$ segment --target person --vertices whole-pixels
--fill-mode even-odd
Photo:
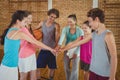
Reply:
[[[35,56],[37,46],[34,45],[25,40],[21,40],[20,46],[19,57],[19,64],[18,62],[20,75],[20,80],[27,80],[28,73],[30,73],[30,80],[36,80],[36,54]],[[27,19],[27,25],[21,29],[21,30],[33,38],[34,36],[32,32],[31,24],[32,20],[32,16],[31,12],[27,11],[25,12],[28,14]]]
[[[66,76],[66,80],[78,80],[78,78],[79,72],[78,74],[79,68],[79,55],[80,51],[79,47],[77,47],[71,50],[66,51],[68,52],[64,52],[64,67]],[[64,27],[62,31],[62,33],[60,37],[59,44],[58,42],[59,46],[58,51],[60,47],[61,47],[64,40],[65,38],[66,42],[65,40],[65,45],[66,45],[71,42],[76,40],[78,37],[82,37],[84,35],[83,31],[77,24],[77,19],[75,14],[72,14],[68,16],[68,26]],[[70,70],[70,62],[72,62],[72,70]]]
[[[87,42],[87,43],[80,45],[81,50],[80,48],[80,65],[82,71],[83,69],[84,76],[84,80],[89,80],[89,69],[91,60],[92,50],[92,40],[92,39]],[[81,27],[84,32],[84,36],[81,37],[83,38],[79,38],[75,41],[79,40],[78,41],[86,38],[90,35],[92,34],[90,33],[94,31],[91,29],[91,26],[89,26],[89,22],[87,21],[85,21],[82,26],[83,27]]]
[[[50,9],[47,14],[48,15],[48,19],[44,21],[41,21],[38,27],[35,28],[42,28],[43,37],[42,38],[42,42],[48,46],[52,48],[56,49],[57,45],[58,45],[58,41],[60,36],[60,28],[59,24],[55,22],[55,19],[59,18],[59,12],[58,10],[53,8],[54,9]],[[41,79],[40,72],[40,68],[45,68],[47,65],[49,69],[49,79],[52,80],[53,80],[54,76],[55,70],[57,67],[56,63],[56,59],[55,55],[48,50],[44,49],[40,49],[42,50],[40,51],[37,59],[37,64],[38,72],[37,70],[38,74],[38,79]]]
[[[24,26],[26,25],[27,17],[28,16],[25,11],[21,10],[17,10],[17,11],[13,13],[11,22],[7,29],[4,32],[2,36],[2,40],[1,43],[4,44],[4,54],[0,67],[0,79],[3,80],[18,80],[18,68],[17,70],[18,64],[18,57],[19,57],[18,55],[20,47],[20,42],[22,39],[27,41],[40,47],[45,48],[51,51],[52,52],[56,52],[55,50],[47,46],[33,38],[32,38],[28,35],[22,31],[20,29]]]
[[[104,23],[105,19],[105,17],[104,13],[101,9],[97,8],[94,8],[89,11],[88,12],[87,16],[88,18],[89,24],[91,27],[91,28],[95,30],[92,34],[93,35],[88,36],[87,38],[80,41],[74,42],[72,42],[62,49],[60,50],[62,51],[67,50],[73,47],[75,47],[79,45],[81,45],[85,43],[91,39],[92,37],[92,55],[90,67],[90,73],[89,80],[115,80],[116,71],[117,67],[117,54],[115,41],[112,31],[108,30],[105,25]]]

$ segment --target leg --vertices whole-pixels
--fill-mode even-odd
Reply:
[[[30,80],[37,80],[36,77],[36,70],[32,70],[31,72],[30,70]]]
[[[43,50],[41,50],[38,56],[37,61],[37,79],[40,79],[41,78],[40,69],[41,68],[45,68],[48,63],[47,60],[48,62],[48,55],[47,51]]]
[[[37,79],[41,79],[40,69],[38,67],[37,72]]]
[[[50,80],[53,80],[55,72],[55,69],[49,69],[49,76]]]
[[[81,60],[80,61],[80,66],[83,71],[84,76],[84,80],[89,80],[89,70],[90,64],[87,63]]]
[[[55,70],[57,67],[56,61],[56,57],[49,51],[48,53],[49,57],[48,61],[49,73],[49,79],[52,80],[53,80],[55,72]]]
[[[27,77],[28,73],[20,72],[20,80],[27,80]]]
[[[66,54],[65,52],[64,55],[64,68],[65,70],[66,80],[69,80],[70,78],[71,73],[70,68],[70,60]]]
[[[84,71],[84,80],[89,80],[89,72],[88,71]]]
[[[78,80],[78,78],[79,72],[78,74],[79,70],[79,57],[78,57],[74,59],[72,59],[72,70],[70,78],[70,80]]]

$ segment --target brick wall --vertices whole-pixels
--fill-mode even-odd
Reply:
[[[32,12],[33,14],[33,26],[35,26],[40,22],[38,21],[43,20],[47,18],[47,13],[46,15],[47,9],[47,4],[48,4],[45,0],[45,3],[44,0],[43,1],[43,2],[37,1],[39,2],[36,2],[33,0],[33,2],[28,0],[9,0],[11,1],[6,0],[2,0],[1,2],[0,0],[0,35],[3,30],[3,26],[5,28],[9,23],[11,14],[16,10],[19,9],[28,10]],[[80,25],[85,19],[86,21],[86,12],[91,8],[92,4],[92,0],[53,0],[53,8],[57,8],[60,12],[60,18],[56,20],[59,24],[60,22],[61,28],[61,29],[65,26],[67,25],[67,16],[71,14],[76,14],[76,15],[78,19],[78,24]],[[22,2],[17,2],[17,1],[21,1]],[[26,2],[23,2],[24,1]]]
[[[40,2],[35,2],[36,0],[0,0],[0,35],[3,31],[5,27],[6,28],[10,21],[10,17],[13,12],[18,9],[26,9],[32,12],[33,14],[33,26],[35,26],[40,22],[38,21],[43,20],[47,18],[47,13],[46,15],[47,9],[47,4],[48,4],[46,0],[41,0],[44,2],[41,2],[38,0]],[[61,25],[61,29],[65,26],[67,25],[67,16],[71,14],[76,14],[76,15],[78,19],[78,24],[80,25],[87,19],[86,14],[88,10],[92,8],[92,0],[53,0],[53,8],[55,8],[59,10],[60,12],[60,18],[55,21],[57,22]],[[106,20],[107,20],[106,24],[108,28],[112,30],[114,32],[118,49],[118,53],[120,54],[120,41],[119,37],[120,33],[120,28],[119,24],[120,24],[119,20],[120,16],[119,15],[120,11],[120,7],[118,5],[118,8],[112,8],[114,5],[110,8],[111,7],[108,7],[106,8],[104,1],[106,0],[104,0],[99,0],[99,7],[105,10],[106,16],[107,16]],[[59,55],[59,58],[57,59],[58,65],[58,69],[56,71],[55,76],[55,80],[65,80],[65,77],[63,63],[63,55]],[[107,0],[105,1],[109,3],[120,3],[120,0]],[[48,72],[47,69],[42,71],[42,75],[46,77],[47,76],[48,76],[46,72]],[[80,73],[80,78],[81,80],[83,76],[81,75],[81,71]],[[120,72],[120,69],[118,69],[117,73]],[[118,76],[119,78],[120,74],[117,74],[117,78]],[[111,19],[114,22],[110,22]],[[16,2],[18,1],[23,1],[21,2]],[[10,2],[10,1],[14,1],[15,2]],[[116,23],[115,20],[118,20]],[[24,1],[26,2],[23,2]],[[110,15],[112,16],[109,16]]]
[[[57,21],[60,23],[61,27],[62,28],[67,25],[67,16],[71,14],[76,14],[78,21],[77,22],[80,26],[82,22],[83,24],[83,20],[84,21],[87,19],[86,14],[89,9],[91,9],[92,5],[92,0],[53,0],[53,7],[58,9],[60,12],[60,17]]]
[[[120,33],[120,24],[119,26],[120,22],[120,0],[99,0],[99,2],[100,8],[104,9],[105,13],[105,17],[106,15],[105,19],[105,23],[107,28],[108,28],[112,31],[113,31],[115,38],[117,46],[117,51],[119,55],[120,53],[120,35],[119,37]]]
[[[0,34],[1,34],[8,24],[10,20],[9,15],[9,4],[8,0],[0,0]]]

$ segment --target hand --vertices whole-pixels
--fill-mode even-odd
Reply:
[[[55,49],[52,49],[50,50],[55,57],[57,53],[57,51]]]
[[[56,46],[54,49],[55,49],[58,55],[60,47],[61,46]]]
[[[61,48],[57,51],[62,52],[66,51],[63,49],[65,48]]]
[[[77,58],[77,54],[74,53],[72,59],[73,59]]]

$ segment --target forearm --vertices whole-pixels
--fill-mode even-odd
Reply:
[[[110,72],[110,80],[114,80],[115,78],[117,67],[117,55],[113,55],[112,57],[111,55],[111,60],[110,67],[111,65]]]
[[[55,47],[59,46],[58,43],[60,37],[59,35],[56,39],[56,42]]]
[[[42,48],[52,51],[52,48],[51,48],[47,46],[41,42],[39,42],[35,43],[39,46],[41,47],[39,48]]]
[[[79,46],[87,42],[91,39],[91,36],[88,37],[88,38],[81,40],[78,41],[78,40],[71,42],[64,47],[64,50],[67,50],[72,48],[75,47]]]

